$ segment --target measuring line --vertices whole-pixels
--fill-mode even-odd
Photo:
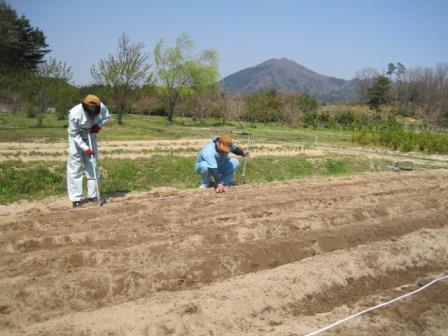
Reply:
[[[361,315],[374,310],[381,307],[388,305],[394,302],[405,298],[415,294],[429,287],[435,283],[444,280],[448,279],[448,275],[445,275],[430,282],[422,287],[418,288],[418,289],[406,294],[384,303],[379,304],[375,306],[362,311],[335,322],[325,327],[311,333],[306,334],[305,336],[312,336],[317,335],[334,327],[354,318]]]

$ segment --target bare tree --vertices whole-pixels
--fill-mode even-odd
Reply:
[[[151,85],[152,79],[151,66],[147,63],[149,55],[143,51],[145,47],[143,43],[135,42],[131,42],[129,38],[124,33],[119,39],[116,56],[109,54],[107,58],[100,60],[98,64],[91,67],[91,74],[97,84],[105,85],[111,88],[113,99],[118,108],[118,123],[123,124],[123,115],[133,96],[138,88],[143,85]]]
[[[149,115],[151,111],[158,105],[160,99],[157,94],[157,88],[152,85],[148,86],[144,86],[138,90],[137,97],[134,105],[138,114],[142,117],[145,114]]]
[[[435,75],[437,83],[437,89],[443,92],[448,86],[448,63],[440,63],[436,65],[435,71]]]
[[[356,76],[359,80],[359,90],[358,88],[359,101],[364,102],[368,101],[367,100],[367,92],[368,88],[372,86],[375,80],[379,75],[378,71],[372,68],[365,68],[356,72]]]
[[[228,119],[234,119],[238,121],[243,127],[244,129],[244,123],[242,120],[242,118],[244,114],[244,108],[245,104],[244,97],[242,96],[238,96],[234,97],[228,97],[226,101],[228,105],[227,112]]]
[[[289,91],[282,94],[282,120],[291,126],[298,126],[301,121],[303,121],[305,114],[316,111],[318,107],[318,101],[310,96],[304,93],[293,91]]]
[[[199,120],[206,118],[212,109],[212,104],[215,94],[215,90],[209,89],[211,90],[198,92],[199,91],[194,91],[189,95],[188,100],[188,106],[190,115],[194,121]]]
[[[74,89],[69,82],[73,78],[73,73],[70,66],[63,62],[50,57],[49,60],[39,64],[36,71],[28,73],[23,85],[22,89],[25,96],[25,108],[29,116],[37,117],[37,127],[42,127],[44,114],[52,102],[60,111],[61,120],[65,115],[62,110],[68,106],[71,102]]]
[[[217,115],[220,117],[222,124],[225,124],[227,120],[231,119],[231,97],[227,96],[224,92],[219,92],[215,100],[215,108],[217,112]],[[232,118],[237,120],[237,117]]]
[[[57,78],[62,79],[68,83],[73,79],[73,72],[71,67],[65,62],[59,61],[54,58],[50,57],[48,61],[41,63],[38,67],[38,71],[41,76],[45,78]]]

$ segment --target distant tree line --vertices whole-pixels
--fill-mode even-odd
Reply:
[[[210,49],[196,53],[192,41],[187,34],[182,34],[176,41],[174,47],[166,47],[161,39],[154,48],[154,65],[148,63],[149,55],[144,52],[144,43],[132,42],[124,33],[118,40],[116,52],[107,56],[91,67],[91,74],[94,80],[94,84],[79,88],[72,83],[73,73],[70,66],[63,62],[45,56],[50,52],[44,34],[41,30],[32,27],[28,19],[18,16],[15,10],[3,0],[0,0],[0,108],[7,109],[12,112],[25,111],[29,117],[36,117],[38,126],[42,126],[43,116],[49,107],[53,108],[60,119],[65,118],[69,108],[80,100],[85,93],[96,93],[106,102],[117,115],[118,123],[122,123],[124,113],[155,113],[166,114],[169,121],[173,121],[175,114],[181,105],[188,106],[195,111],[191,116],[200,118],[206,115],[205,109],[209,98],[219,96],[218,74],[218,57],[216,52]]]
[[[386,70],[382,76],[375,69],[367,68],[359,71],[355,74],[360,81],[359,90],[359,100],[367,104],[379,113],[381,105],[389,104],[392,108],[393,113],[400,116],[426,120],[433,124],[448,127],[448,64],[445,63],[439,64],[434,68],[424,68],[420,67],[406,68],[402,63],[389,63]]]
[[[0,109],[6,109],[12,112],[23,111],[30,117],[36,118],[36,126],[42,126],[44,114],[51,107],[59,119],[65,119],[70,107],[77,103],[88,93],[97,94],[117,116],[117,122],[122,124],[125,113],[144,115],[164,115],[171,123],[176,116],[191,117],[194,121],[210,117],[219,118],[224,123],[230,120],[253,123],[258,122],[269,122],[284,123],[292,126],[340,128],[356,130],[367,127],[392,116],[411,117],[425,120],[434,125],[448,127],[448,64],[439,64],[434,69],[417,67],[408,69],[402,63],[390,63],[382,74],[370,67],[355,73],[359,81],[358,94],[360,102],[369,106],[373,112],[367,113],[349,109],[335,112],[325,108],[323,103],[304,93],[296,92],[278,92],[274,90],[263,90],[250,94],[234,97],[225,95],[219,86],[218,55],[213,49],[195,51],[193,40],[186,34],[179,35],[173,46],[166,46],[162,39],[153,48],[153,65],[149,61],[150,57],[143,43],[131,41],[125,33],[118,40],[115,52],[106,56],[90,67],[93,84],[79,87],[73,84],[73,70],[64,62],[47,56],[50,50],[43,32],[33,27],[24,16],[19,17],[14,9],[4,1],[0,0]]]
[[[0,0],[0,107],[7,107],[12,113],[22,109],[31,117],[35,117],[37,121],[36,126],[42,126],[43,116],[49,106],[54,107],[58,111],[66,111],[76,95],[76,88],[69,83],[74,75],[69,65],[50,57],[44,61],[44,56],[50,52],[44,34],[41,30],[32,27],[28,19],[23,16],[19,17],[14,9],[4,1]],[[60,118],[64,118],[60,112]]]

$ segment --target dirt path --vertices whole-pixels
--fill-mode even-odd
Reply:
[[[429,155],[421,153],[413,153],[405,154],[384,150],[375,150],[356,147],[341,147],[320,143],[316,145],[305,143],[290,143],[286,142],[266,143],[253,140],[250,151],[253,157],[262,156],[293,156],[301,154],[313,157],[319,157],[331,155],[356,155],[371,159],[394,161],[410,161],[417,165],[448,167],[448,155]],[[172,154],[179,156],[195,156],[199,149],[210,139],[180,139],[175,140],[129,141],[110,141],[100,142],[100,152],[101,158],[112,159],[125,159],[146,158],[156,155]],[[67,143],[54,143],[50,144],[40,143],[26,143],[0,142],[0,162],[12,160],[33,161],[65,161],[67,157]],[[239,144],[244,147],[246,143]]]
[[[102,158],[122,158],[132,159],[140,157],[150,157],[154,155],[167,154],[173,154],[181,156],[195,156],[200,148],[210,140],[208,139],[183,139],[179,140],[130,141],[109,141],[100,143],[100,153]],[[0,143],[0,162],[9,160],[38,161],[47,160],[64,161],[67,157],[67,143],[61,143],[45,144],[37,143]],[[305,144],[299,144],[279,143],[277,144],[252,142],[251,151],[254,156],[261,156],[265,155],[280,156],[296,155],[302,153],[319,156],[323,155],[322,150],[317,150]]]
[[[401,173],[366,174],[354,177],[309,179],[292,182],[236,187],[223,196],[208,190],[194,190],[178,192],[172,190],[135,194],[113,199],[101,209],[94,206],[67,212],[62,198],[53,203],[31,203],[21,206],[3,206],[0,211],[0,335],[303,335],[350,314],[407,292],[440,275],[448,273],[448,170]],[[446,335],[448,331],[448,283],[439,283],[416,297],[348,323],[328,335]],[[181,197],[161,200],[167,194]]]

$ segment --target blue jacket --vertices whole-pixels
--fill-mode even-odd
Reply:
[[[217,137],[213,137],[210,142],[203,147],[198,154],[196,160],[196,164],[205,161],[209,169],[215,169],[225,163],[228,159],[228,152],[222,152],[218,151],[216,144]],[[241,156],[245,154],[241,149],[236,146],[232,144],[231,151],[233,153]]]

